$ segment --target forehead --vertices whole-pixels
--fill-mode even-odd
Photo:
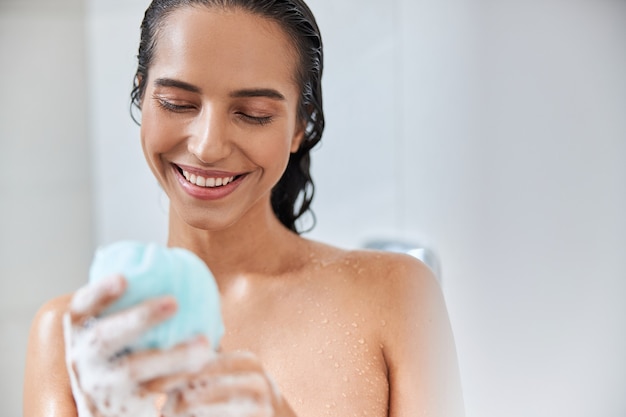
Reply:
[[[148,76],[182,77],[185,81],[207,87],[217,87],[211,83],[218,83],[222,87],[236,88],[265,86],[272,87],[289,84],[296,88],[296,73],[297,53],[287,34],[276,21],[239,9],[212,8],[192,6],[187,6],[179,9],[168,15],[158,30],[155,50]]]

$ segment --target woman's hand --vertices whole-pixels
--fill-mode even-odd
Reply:
[[[176,310],[176,301],[171,297],[154,298],[126,310],[103,318],[93,319],[107,306],[120,297],[126,287],[126,282],[120,275],[80,288],[72,299],[69,311],[64,315],[63,326],[66,349],[66,364],[79,417],[159,417],[157,404],[158,394],[144,389],[141,385],[157,378],[198,372],[215,354],[203,338],[163,351],[157,350],[129,353],[124,351],[125,347],[150,328],[172,316]]]
[[[282,396],[271,378],[265,373],[259,360],[252,353],[242,352],[218,354],[198,373],[158,379],[143,385],[147,390],[155,392],[167,392],[167,398],[162,413],[163,417],[295,417],[294,413]]]

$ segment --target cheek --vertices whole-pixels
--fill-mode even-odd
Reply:
[[[268,169],[272,168],[278,170],[284,170],[287,164],[291,150],[291,142],[288,129],[281,128],[267,134],[255,141],[253,151],[259,165],[264,165]]]

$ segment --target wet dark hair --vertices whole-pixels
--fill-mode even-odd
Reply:
[[[159,31],[168,15],[181,7],[196,6],[236,8],[270,19],[278,23],[289,36],[298,53],[300,61],[295,75],[301,92],[298,108],[298,119],[305,127],[304,138],[298,150],[291,154],[287,167],[282,177],[272,190],[271,202],[274,213],[284,226],[297,233],[301,233],[295,222],[308,211],[312,219],[311,230],[315,224],[315,218],[310,207],[314,194],[315,187],[310,173],[310,151],[320,140],[325,125],[322,102],[322,90],[321,81],[323,69],[323,50],[320,32],[312,12],[302,0],[153,0],[147,9],[141,27],[141,35],[138,56],[138,64],[131,95],[131,106],[140,110],[145,91],[148,72],[153,60]]]

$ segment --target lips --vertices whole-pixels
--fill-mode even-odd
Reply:
[[[188,166],[181,166],[173,164],[172,166],[177,175],[178,181],[186,193],[192,197],[202,200],[218,200],[227,196],[237,189],[247,175],[224,171],[215,171],[203,170]]]

